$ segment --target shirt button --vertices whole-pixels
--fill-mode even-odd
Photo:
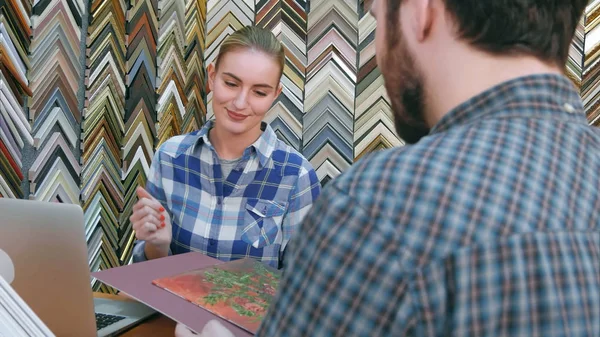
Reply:
[[[220,205],[222,204],[222,199],[220,198],[217,199],[217,204]]]
[[[570,104],[569,103],[565,103],[563,106],[566,112],[570,113],[574,113],[575,112],[575,108]]]

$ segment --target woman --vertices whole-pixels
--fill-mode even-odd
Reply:
[[[212,103],[215,119],[209,121],[198,131],[168,139],[155,153],[145,189],[138,187],[139,200],[130,219],[139,242],[134,249],[133,258],[134,262],[194,251],[199,251],[223,261],[251,257],[276,268],[281,268],[286,246],[302,219],[320,192],[320,184],[313,168],[303,156],[278,139],[272,128],[262,121],[265,115],[283,89],[280,83],[285,58],[283,48],[271,32],[255,27],[245,27],[228,37],[222,44],[214,65],[207,67],[209,84],[213,94]]]

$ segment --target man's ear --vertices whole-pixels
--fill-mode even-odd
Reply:
[[[207,68],[208,78],[208,88],[211,92],[213,90],[215,77],[216,75],[216,71],[215,67],[213,63],[210,63]]]
[[[410,17],[410,25],[415,37],[417,41],[422,42],[428,37],[433,24],[435,11],[432,2],[436,0],[408,0],[406,6],[404,6],[410,16],[407,15],[403,18]],[[402,14],[403,10],[400,11]]]

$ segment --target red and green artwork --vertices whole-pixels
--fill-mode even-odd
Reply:
[[[231,322],[252,333],[256,332],[276,291],[280,277],[280,272],[253,259],[243,259],[224,263],[204,269],[195,270],[177,275],[159,279],[153,281],[154,284],[187,300]]]

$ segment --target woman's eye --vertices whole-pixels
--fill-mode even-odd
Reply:
[[[266,93],[257,91],[256,94],[259,96],[264,97],[268,95]]]
[[[226,85],[230,87],[234,87],[237,86],[235,83],[231,82],[225,82]]]

